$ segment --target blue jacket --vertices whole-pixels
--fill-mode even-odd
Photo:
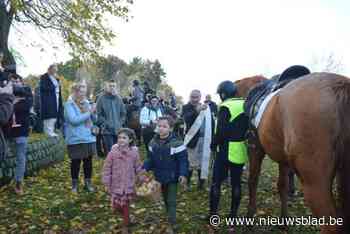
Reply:
[[[65,140],[67,145],[71,145],[85,143],[91,143],[96,142],[96,138],[91,131],[91,127],[86,126],[87,121],[92,119],[90,112],[82,113],[79,108],[72,99],[69,99],[64,105],[65,128]],[[85,104],[90,108],[90,105],[87,100]]]
[[[152,140],[149,145],[148,159],[144,162],[144,167],[147,171],[152,170],[154,173],[155,179],[162,184],[165,184],[174,182],[178,182],[179,176],[188,176],[188,165],[189,167],[187,152],[186,148],[181,140],[177,139],[172,133],[162,144],[160,141],[159,135],[156,135]]]

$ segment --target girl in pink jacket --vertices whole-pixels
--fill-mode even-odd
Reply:
[[[117,144],[114,145],[108,155],[104,163],[102,178],[102,181],[111,197],[111,204],[113,211],[117,210],[122,214],[124,222],[123,233],[128,233],[129,219],[129,204],[135,195],[135,184],[138,179],[143,182],[147,180],[147,178],[144,174],[137,147],[134,146],[136,137],[132,129],[123,128],[118,131],[118,139]]]

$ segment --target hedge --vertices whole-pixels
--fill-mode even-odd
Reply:
[[[42,135],[36,134],[31,136],[29,140],[27,157],[26,170],[25,176],[30,176],[41,169],[45,168],[53,164],[60,162],[64,160],[65,150],[65,146],[64,141],[62,137],[52,138],[48,138]],[[15,173],[16,161],[15,150],[14,145],[10,143],[9,145],[10,151],[8,155],[5,160],[0,161],[0,186],[7,184],[14,178]]]

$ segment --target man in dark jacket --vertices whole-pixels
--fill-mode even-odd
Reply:
[[[125,124],[126,118],[126,108],[121,98],[117,93],[117,86],[115,81],[111,80],[112,81],[105,82],[105,92],[98,98],[97,103],[97,124],[101,129],[101,133],[103,137],[104,147],[105,145],[105,153],[108,153],[111,149],[113,145],[117,142],[117,133],[120,128]]]
[[[4,130],[5,135],[15,147],[16,156],[16,160],[15,181],[16,181],[15,192],[19,195],[23,193],[22,182],[24,177],[26,165],[27,150],[29,131],[30,115],[30,111],[33,104],[33,97],[31,89],[29,86],[24,86],[22,77],[16,75],[12,75],[11,80],[13,84],[15,97],[14,112],[12,120]]]
[[[138,106],[139,108],[140,109],[142,105],[144,96],[144,92],[143,92],[142,88],[141,88],[138,80],[134,80],[133,82],[132,89],[132,98],[134,101],[134,105]]]
[[[5,139],[3,134],[2,127],[6,125],[12,115],[13,111],[13,103],[14,99],[13,92],[12,83],[8,83],[5,87],[0,87],[0,161],[5,159],[4,158],[6,157],[7,153],[7,147]],[[0,71],[0,76],[2,75]]]
[[[57,78],[57,66],[52,64],[49,68],[47,73],[41,76],[39,85],[40,87],[40,94],[41,106],[40,115],[43,120],[44,127],[44,131],[48,136],[53,137],[58,136],[54,131],[55,127],[60,128],[61,123],[63,119],[63,109],[61,89],[59,80]]]
[[[188,184],[188,188],[190,188],[191,179],[193,170],[197,170],[198,174],[198,187],[200,190],[203,189],[204,181],[201,177],[201,165],[202,157],[203,153],[204,135],[205,126],[203,122],[200,128],[187,145],[188,155],[190,166],[189,175],[187,179]],[[201,97],[201,92],[198,90],[193,90],[190,95],[190,102],[182,107],[182,116],[184,120],[186,127],[186,134],[187,134],[202,110],[206,110],[208,106],[200,103]]]

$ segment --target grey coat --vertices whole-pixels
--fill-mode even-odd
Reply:
[[[97,124],[101,129],[101,134],[106,135],[117,135],[118,130],[124,125],[126,118],[126,110],[125,106],[122,101],[122,100],[119,96],[115,96],[105,93],[98,98],[97,103]]]
[[[9,94],[0,94],[0,161],[4,159],[6,157],[7,151],[7,147],[5,139],[3,134],[2,127],[7,124],[9,120],[13,113],[13,106],[14,96]]]

